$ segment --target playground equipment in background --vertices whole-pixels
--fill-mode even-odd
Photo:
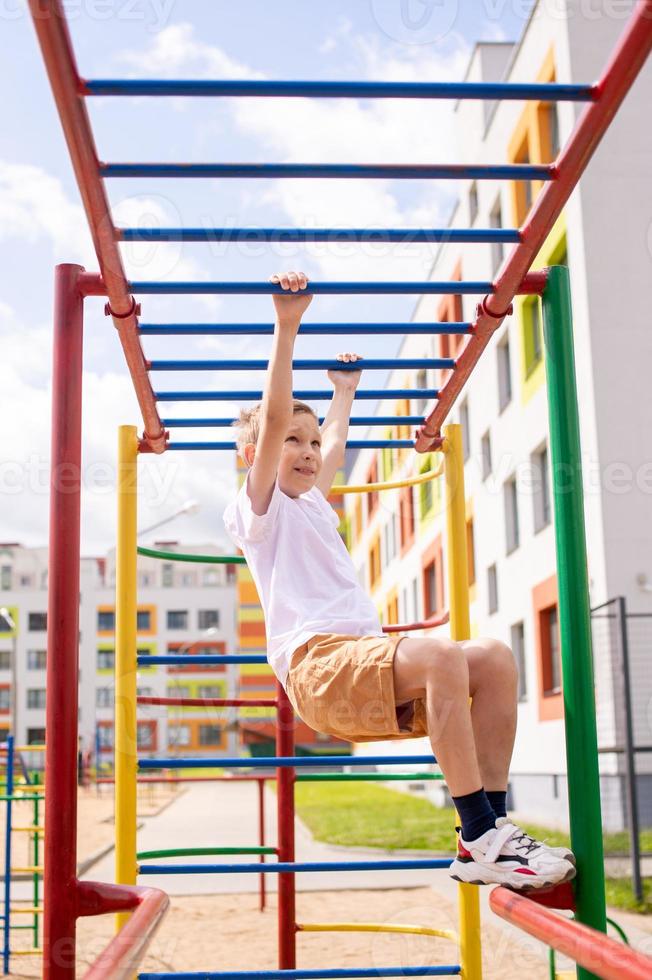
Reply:
[[[117,886],[77,880],[75,870],[79,552],[79,482],[61,487],[57,472],[80,473],[83,304],[86,296],[107,296],[106,312],[117,327],[145,425],[142,440],[129,426],[121,431],[119,485],[117,701],[128,706],[128,723],[135,726],[136,693],[135,518],[136,461],[139,453],[186,449],[233,449],[233,442],[168,442],[167,426],[219,426],[218,419],[160,419],[157,402],[259,400],[261,391],[153,391],[148,371],[264,369],[265,361],[147,361],[141,345],[141,336],[271,334],[271,324],[140,324],[136,294],[274,294],[281,288],[262,282],[128,282],[118,246],[125,240],[236,242],[257,235],[266,241],[326,241],[344,234],[350,241],[513,242],[493,282],[311,282],[314,294],[462,294],[482,297],[472,324],[305,324],[306,334],[467,333],[468,341],[458,358],[365,360],[365,370],[407,366],[445,368],[449,375],[442,389],[360,389],[355,399],[435,398],[436,406],[418,425],[415,450],[445,449],[451,636],[459,640],[469,635],[463,470],[458,427],[441,428],[464,384],[517,294],[541,296],[544,314],[552,471],[566,475],[563,494],[555,483],[554,495],[571,837],[579,868],[574,899],[570,887],[546,899],[575,909],[578,922],[565,922],[528,899],[496,889],[491,905],[556,948],[568,949],[568,938],[577,937],[576,961],[587,964],[586,945],[604,954],[604,962],[579,968],[579,976],[613,976],[606,965],[615,941],[603,935],[606,926],[578,418],[567,269],[528,271],[652,47],[652,0],[639,1],[599,81],[595,85],[464,83],[85,80],[78,73],[61,0],[28,0],[92,235],[100,271],[92,274],[75,265],[57,265],[55,279],[51,517],[49,555],[47,757],[48,774],[43,976],[48,980],[73,978],[76,918],[117,910],[122,929],[86,976],[96,980],[130,976],[168,904],[159,890],[136,888],[136,844],[131,813],[138,768],[133,731],[123,719],[116,732],[116,803],[121,822]],[[565,100],[587,102],[568,141],[553,163],[469,166],[249,164],[100,164],[85,104],[87,98],[109,95],[243,97],[526,99],[542,103]],[[130,176],[201,178],[218,174],[222,177],[452,178],[532,180],[544,183],[521,228],[513,229],[174,229],[115,228],[103,179]],[[265,871],[278,873],[282,926],[279,932],[280,966],[294,977],[463,974],[469,980],[481,978],[477,888],[460,885],[460,966],[294,971],[294,874],[306,868],[294,862],[291,841],[280,839],[277,864]],[[277,768],[280,828],[291,823],[293,773],[306,762],[291,755],[292,711],[282,689],[277,688],[278,757],[264,762]],[[627,954],[620,967],[621,978],[649,976],[652,962],[616,943]],[[410,440],[350,440],[348,446],[411,447]],[[300,369],[342,368],[341,362],[297,360]],[[330,390],[296,391],[303,400],[329,399]],[[232,866],[231,871],[260,873],[258,864]],[[256,971],[256,977],[283,978],[283,971]],[[140,769],[166,764],[170,760],[142,760]],[[57,954],[63,942],[74,951],[67,958]],[[400,427],[405,420],[398,415],[383,421]],[[202,971],[203,978],[231,975]],[[226,759],[235,768],[251,763]]]
[[[5,804],[5,843],[4,866],[3,911],[0,920],[2,924],[3,939],[2,950],[4,975],[10,973],[10,956],[27,956],[42,955],[42,950],[39,946],[40,930],[39,916],[43,914],[41,902],[41,882],[43,868],[40,864],[40,842],[45,829],[41,822],[40,805],[44,798],[45,786],[37,780],[42,774],[37,771],[30,774],[22,753],[45,752],[45,745],[14,746],[14,737],[8,733],[6,743],[0,744],[0,765],[2,769],[2,793],[0,801]],[[13,833],[28,833],[28,844],[31,848],[31,862],[26,866],[13,866]],[[12,902],[11,886],[16,875],[29,876],[32,880],[32,899],[29,905]],[[17,802],[32,802],[32,824],[25,826],[15,825],[13,821],[13,805]],[[33,942],[29,949],[11,949],[11,930],[31,930]],[[12,915],[28,915],[32,917],[32,923],[11,924]],[[16,760],[20,776],[16,774]]]

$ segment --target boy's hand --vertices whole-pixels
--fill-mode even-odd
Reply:
[[[335,370],[328,371],[328,377],[335,389],[356,390],[360,380],[362,372],[361,370]],[[342,353],[337,355],[337,360],[346,363],[354,363],[364,358],[354,353]]]
[[[312,300],[312,294],[303,292],[309,280],[303,272],[288,271],[280,274],[273,274],[269,281],[275,284],[280,284],[283,289],[290,291],[291,295],[286,295],[273,294],[273,300],[279,325],[286,326],[298,327],[302,316]]]

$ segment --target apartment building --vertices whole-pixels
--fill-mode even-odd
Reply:
[[[648,114],[652,90],[652,66],[646,66],[537,258],[535,268],[566,263],[570,271],[584,475],[589,570],[592,607],[622,594],[637,614],[652,614],[650,590],[644,586],[652,572],[649,439],[652,422],[649,375],[652,346],[644,287],[651,275],[649,175],[652,171],[652,130],[640,123]],[[511,778],[511,805],[522,815],[564,823],[567,810],[566,770],[547,408],[541,316],[538,300],[522,297],[494,336],[448,421],[459,422],[463,431],[472,635],[495,635],[511,645],[520,668],[519,725]],[[419,620],[447,609],[446,544],[442,480],[345,501],[352,557],[385,622]],[[591,82],[598,76],[623,27],[623,16],[586,16],[574,1],[561,7],[537,3],[518,43],[477,44],[468,67],[468,80]],[[454,107],[459,160],[474,163],[550,163],[569,135],[582,108],[570,103],[469,102]],[[513,184],[485,181],[461,183],[449,227],[519,227],[542,186],[536,182]],[[625,720],[620,697],[621,671],[613,642],[603,635],[594,652],[600,748],[622,745]],[[434,280],[490,280],[503,260],[503,245],[443,245],[437,251],[429,277]],[[348,477],[355,484],[433,469],[438,456],[391,449],[359,452]],[[622,784],[623,754],[601,755],[604,826],[621,828],[627,816]],[[473,321],[476,297],[422,296],[412,315],[418,322]],[[466,337],[406,336],[399,357],[457,356]],[[648,745],[652,682],[641,674],[635,693],[635,741]],[[445,379],[444,371],[393,371],[386,387],[439,387]],[[652,814],[650,753],[636,759],[642,816]],[[395,404],[380,402],[379,414],[422,415],[429,406],[417,397]],[[382,433],[404,439],[413,433],[406,425]],[[402,742],[398,751],[420,751],[420,745]]]

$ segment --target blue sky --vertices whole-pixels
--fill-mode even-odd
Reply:
[[[530,3],[513,0],[332,0],[227,3],[217,0],[73,0],[66,5],[80,72],[83,77],[266,78],[428,80],[462,79],[474,41],[519,37]],[[0,0],[0,59],[4,94],[0,140],[0,330],[2,337],[0,440],[0,540],[36,545],[47,542],[52,282],[54,263],[70,260],[97,269],[70,162],[33,29],[23,0]],[[444,162],[455,160],[449,102],[333,100],[110,99],[88,100],[100,159],[107,161]],[[106,184],[117,224],[374,227],[432,227],[447,222],[455,188],[426,182],[233,180],[227,181],[111,180]],[[432,247],[290,245],[239,247],[166,244],[124,247],[123,258],[130,279],[263,279],[282,268],[303,268],[313,280],[424,279],[433,261]],[[113,485],[117,425],[141,423],[115,332],[98,299],[86,301],[82,552],[98,555],[115,542]],[[201,502],[198,514],[171,522],[159,535],[187,541],[225,541],[220,515],[235,486],[232,454],[170,452],[163,459],[142,459],[139,521],[142,527],[173,513],[190,497]],[[144,297],[143,320],[271,320],[269,297]],[[408,297],[317,297],[306,319],[410,319],[415,299]],[[267,356],[269,339],[256,337],[227,347],[220,337],[169,342],[146,337],[148,357]],[[328,357],[347,345],[340,337],[297,341],[297,356]],[[224,386],[224,376],[158,376],[153,381],[159,388]],[[392,356],[400,339],[354,341],[365,356]],[[251,386],[251,376],[229,374],[229,387]],[[376,388],[384,379],[374,371],[361,384]],[[296,376],[296,383],[320,386],[327,380]],[[210,412],[232,414],[234,405]]]

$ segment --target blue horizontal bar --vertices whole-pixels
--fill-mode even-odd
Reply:
[[[219,391],[183,391],[155,392],[156,401],[258,401],[262,400],[263,394],[262,390],[233,390]],[[439,397],[439,389],[423,388],[412,389],[356,389],[354,400],[428,399],[434,399]],[[293,392],[293,397],[299,400],[331,400],[333,396],[333,390],[300,390]]]
[[[301,178],[374,179],[403,180],[407,179],[476,180],[546,181],[555,179],[556,169],[552,164],[366,164],[246,163],[103,163],[97,167],[102,178],[200,178],[291,179]]]
[[[419,426],[424,423],[424,416],[357,416],[349,419],[349,426],[379,426],[410,425]],[[234,425],[238,420],[233,418],[162,418],[161,421],[164,427],[192,428],[196,427],[203,428],[225,428]],[[323,424],[325,417],[319,417],[319,425]]]
[[[375,242],[385,242],[401,244],[444,243],[487,243],[492,242],[519,243],[522,237],[518,228],[475,228],[471,229],[445,228],[366,229],[286,228],[155,228],[116,228],[117,240],[130,241],[211,242],[249,244],[278,241],[287,242],[331,242],[336,243]]]
[[[234,971],[162,972],[138,974],[139,980],[167,980],[172,977],[178,980],[323,980],[341,980],[362,978],[387,977],[398,978],[407,977],[460,975],[461,969],[460,965],[439,966],[350,968],[301,969]]]
[[[402,335],[467,334],[472,332],[471,322],[401,323],[343,323],[301,323],[299,335],[386,335],[393,334]],[[138,328],[141,335],[161,335],[165,336],[186,335],[223,335],[227,336],[260,335],[272,336],[274,332],[274,323],[237,323],[221,324],[199,323],[173,323],[169,324],[141,323]]]
[[[168,442],[166,448],[171,451],[235,451],[237,447],[236,441],[189,441],[187,442]],[[371,439],[367,440],[347,440],[346,449],[381,448],[397,448],[414,449],[414,442],[409,439]]]
[[[312,295],[387,294],[443,294],[448,295],[481,294],[494,293],[493,283],[489,281],[453,281],[344,282],[331,282],[313,283],[304,291]],[[218,294],[241,295],[292,295],[279,285],[266,282],[241,282],[155,281],[132,281],[127,285],[132,292],[142,294]]]
[[[249,664],[268,664],[267,658],[263,655],[192,655],[188,654],[172,655],[137,655],[137,662],[139,666],[150,666],[162,664],[169,665],[179,664],[183,665],[196,664],[209,665],[242,663]]]
[[[157,864],[138,865],[138,875],[205,874],[229,874],[250,873],[259,874],[263,868],[265,873],[293,873],[316,872],[354,871],[405,870],[428,869],[442,869],[450,867],[453,857],[433,859],[406,859],[377,861],[335,862],[289,862],[267,863],[263,866],[258,862],[227,864],[177,864],[173,865]]]
[[[597,98],[598,90],[592,85],[555,83],[419,82],[279,80],[219,80],[95,79],[84,81],[84,95],[95,96],[289,97],[332,98],[370,98],[374,99],[401,98],[484,100],[592,101]]]
[[[356,362],[344,362],[332,359],[294,359],[291,366],[295,370],[351,371],[368,370],[417,369],[432,369],[453,370],[456,361],[452,358],[398,358],[364,359]],[[270,365],[267,359],[254,360],[248,359],[213,359],[193,360],[172,359],[168,360],[151,360],[146,363],[149,371],[266,371]]]
[[[355,756],[329,755],[288,757],[270,756],[252,757],[246,758],[242,757],[186,758],[177,757],[143,758],[138,760],[139,770],[167,768],[212,768],[216,767],[235,768],[302,768],[341,765],[353,766],[374,765],[407,765],[424,764],[431,765],[436,761],[433,755],[368,755]]]

